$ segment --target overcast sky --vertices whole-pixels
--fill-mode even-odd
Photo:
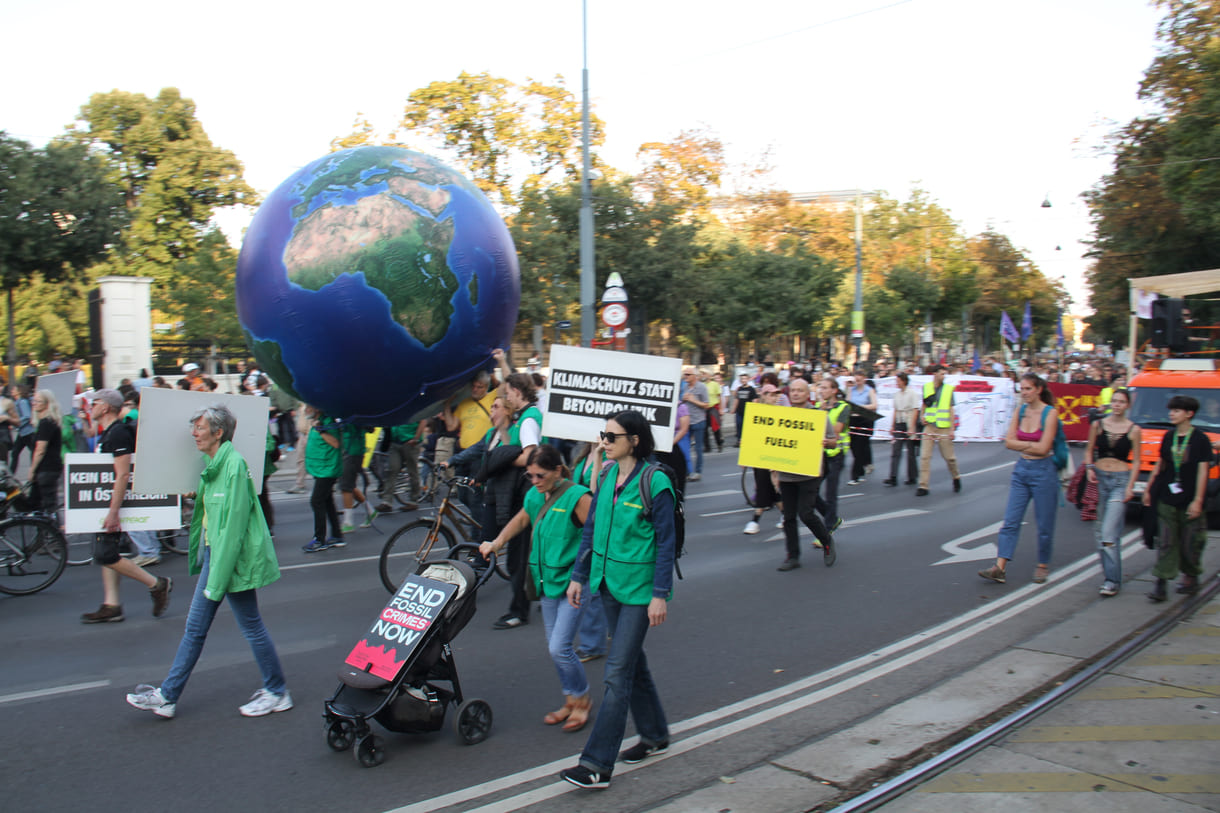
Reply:
[[[591,101],[608,129],[602,156],[612,166],[631,172],[640,143],[673,139],[681,130],[707,126],[725,142],[730,163],[753,164],[769,149],[775,187],[798,193],[856,188],[876,189],[904,199],[913,184],[924,188],[971,234],[991,225],[1026,250],[1050,279],[1065,278],[1080,312],[1085,302],[1083,244],[1092,231],[1080,196],[1110,167],[1103,136],[1144,109],[1135,96],[1143,72],[1155,54],[1158,11],[1141,0],[1028,0],[1018,3],[947,0],[733,1],[588,0]],[[63,130],[92,93],[116,89],[153,95],[170,85],[197,103],[199,118],[215,144],[237,153],[253,186],[265,194],[306,163],[328,152],[330,139],[350,132],[358,112],[386,128],[400,115],[408,93],[431,82],[484,71],[519,82],[563,76],[575,94],[581,88],[581,3],[577,0],[467,0],[463,3],[214,1],[203,5],[131,0],[111,2],[0,0],[5,46],[0,51],[0,128],[40,145]]]

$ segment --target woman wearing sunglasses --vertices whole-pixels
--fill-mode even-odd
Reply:
[[[605,692],[601,708],[577,766],[562,771],[561,778],[581,788],[600,789],[608,787],[615,762],[638,763],[649,756],[664,753],[670,741],[667,723],[642,647],[648,628],[664,623],[672,587],[676,541],[674,519],[674,486],[661,470],[654,470],[646,484],[640,478],[655,448],[650,425],[641,413],[629,409],[610,418],[600,437],[607,459],[585,524],[581,544],[566,595],[571,605],[579,607],[586,592],[599,593],[612,639],[604,676]],[[619,754],[629,710],[641,740]],[[641,491],[649,488],[651,512],[645,513]]]
[[[573,732],[585,727],[591,708],[589,686],[582,663],[575,653],[572,641],[582,614],[581,608],[568,602],[565,595],[591,501],[590,489],[572,482],[558,450],[546,443],[532,450],[525,472],[532,485],[524,500],[524,506],[494,539],[480,544],[480,553],[485,557],[504,548],[508,541],[533,526],[528,566],[541,606],[549,652],[557,670],[565,699],[564,707],[544,715],[546,725],[564,723],[563,730]]]

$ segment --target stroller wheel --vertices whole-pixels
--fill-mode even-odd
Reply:
[[[334,751],[340,752],[352,747],[355,739],[355,727],[353,721],[342,719],[333,719],[328,723],[326,734],[327,745]]]
[[[480,699],[469,699],[460,705],[455,718],[455,731],[464,744],[471,745],[481,742],[486,739],[490,731],[493,718],[492,709],[488,703]]]
[[[381,738],[370,734],[357,741],[353,750],[354,757],[362,767],[369,768],[377,766],[383,763],[385,758],[384,744]]]

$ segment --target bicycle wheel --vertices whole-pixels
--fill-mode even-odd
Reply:
[[[157,531],[156,535],[164,550],[180,555],[186,555],[189,551],[189,530],[193,516],[194,500],[186,497],[182,497],[180,504],[182,523],[181,528]]]
[[[67,555],[67,546],[63,536],[53,524],[43,520],[27,517],[18,517],[0,522],[0,591],[12,595],[27,595],[40,591],[54,582],[62,573],[66,565]]]
[[[89,565],[92,561],[92,550],[96,534],[90,533],[77,533],[66,535],[67,553],[67,564],[73,566]]]
[[[749,467],[743,467],[741,475],[741,489],[747,503],[750,507],[756,507],[756,501],[757,495],[753,468]]]
[[[434,533],[434,519],[421,519],[402,527],[387,540],[379,559],[379,570],[382,583],[389,592],[395,593],[408,576],[417,572],[424,561],[444,558],[456,542],[452,532],[448,527],[441,525],[438,535]]]

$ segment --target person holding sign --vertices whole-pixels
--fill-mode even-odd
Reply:
[[[244,637],[248,640],[263,678],[263,685],[239,711],[243,716],[255,717],[288,710],[293,707],[277,652],[259,614],[256,590],[277,580],[280,575],[272,540],[258,502],[247,464],[231,443],[238,420],[224,405],[213,405],[197,411],[191,421],[195,445],[208,459],[196,491],[198,497],[191,525],[189,554],[190,572],[199,576],[187,618],[185,630],[169,673],[160,687],[142,685],[126,697],[128,704],[170,720],[176,713],[176,704],[196,664],[221,601],[226,597]]]
[[[640,482],[655,447],[648,420],[638,411],[626,410],[609,419],[600,437],[608,459],[588,516],[567,593],[569,603],[578,608],[587,592],[599,592],[612,638],[604,676],[605,697],[577,766],[561,771],[561,779],[586,789],[607,789],[617,759],[632,765],[668,749],[669,729],[642,645],[649,628],[661,625],[667,618],[667,603],[672,591],[676,546],[674,486],[660,469],[652,469],[649,483]],[[629,711],[641,740],[619,754]],[[651,512],[645,512],[641,493],[647,487],[651,496]]]
[[[523,507],[493,540],[483,542],[478,550],[486,559],[492,551],[499,552],[516,536],[532,526],[533,530],[528,566],[541,606],[549,652],[557,670],[566,702],[560,709],[547,713],[543,720],[548,726],[563,723],[563,731],[576,732],[586,725],[592,706],[585,669],[571,644],[582,615],[582,608],[566,601],[566,592],[580,543],[581,530],[586,520],[591,502],[590,490],[569,480],[561,455],[553,446],[542,444],[531,453],[525,472],[533,486],[525,496]]]
[[[796,524],[798,517],[815,536],[818,541],[816,546],[822,548],[825,566],[832,566],[837,558],[833,538],[815,508],[820,483],[819,478],[782,471],[777,471],[777,476],[783,511],[783,528],[786,542],[787,558],[777,569],[782,572],[790,571],[800,567],[799,531]],[[802,378],[795,378],[790,381],[788,396],[791,408],[811,409],[809,383]],[[824,444],[828,441],[837,446],[833,424],[828,416]]]
[[[122,528],[119,512],[128,488],[131,470],[131,459],[136,439],[130,428],[119,416],[124,400],[122,395],[113,388],[95,391],[90,406],[90,416],[100,432],[99,451],[113,455],[114,476],[109,509],[103,521],[103,532],[96,535],[92,551],[93,561],[103,567],[103,602],[97,611],[81,614],[82,623],[91,624],[123,621],[125,617],[119,601],[120,575],[138,581],[148,587],[153,606],[153,617],[161,617],[168,607],[172,581],[169,577],[155,577],[134,562],[121,556],[119,550]]]

